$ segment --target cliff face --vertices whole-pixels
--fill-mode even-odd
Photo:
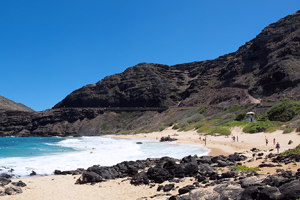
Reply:
[[[109,76],[94,84],[85,86],[73,92],[60,102],[53,108],[72,107],[120,107],[145,106],[149,107],[158,106],[177,105],[180,101],[182,105],[189,106],[199,104],[235,103],[258,102],[258,98],[263,99],[265,98],[276,99],[285,97],[296,98],[300,91],[298,87],[300,76],[300,10],[296,13],[288,16],[268,26],[255,38],[239,48],[236,52],[225,55],[213,60],[189,63],[170,66],[157,64],[143,63],[137,65],[129,68],[122,73]]]
[[[94,118],[99,115],[104,113],[103,109],[83,108],[54,109],[38,112],[14,111],[4,110],[0,110],[0,136],[65,136],[76,135],[80,136],[80,132],[79,129],[83,127],[83,125],[86,121]],[[82,133],[87,130],[82,129]]]

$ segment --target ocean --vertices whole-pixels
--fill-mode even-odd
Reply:
[[[123,139],[116,139],[97,136],[99,137],[11,137],[0,138],[0,174],[6,173],[11,174],[15,177],[20,177],[29,176],[33,170],[40,175],[52,175],[55,169],[62,170],[74,170],[78,168],[87,168],[94,165],[107,166],[114,165],[123,161],[138,160],[149,158],[159,158],[165,156],[181,159],[185,156],[192,155],[196,155],[200,156],[208,154],[210,150],[200,145],[191,145],[179,144],[175,142],[160,142],[156,140],[134,139],[127,140]],[[142,142],[142,144],[137,144],[137,142]]]

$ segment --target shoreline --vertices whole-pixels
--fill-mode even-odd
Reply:
[[[10,179],[14,182],[21,180],[28,185],[22,188],[23,193],[15,195],[10,195],[2,196],[2,199],[9,200],[24,200],[31,199],[35,200],[42,199],[46,200],[59,199],[71,199],[75,200],[88,199],[122,199],[126,200],[137,199],[168,199],[165,192],[156,190],[159,184],[153,184],[156,186],[143,185],[135,186],[130,184],[130,178],[127,177],[108,180],[94,184],[89,183],[81,185],[76,185],[75,182],[82,175],[49,175],[43,176],[23,177]],[[232,130],[232,134],[239,137],[239,142],[233,142],[231,138],[225,138],[225,136],[207,136],[207,146],[204,145],[204,141],[200,141],[200,136],[196,131],[178,132],[169,128],[161,132],[150,133],[146,134],[128,135],[109,135],[103,136],[118,139],[139,139],[148,140],[159,139],[163,136],[165,137],[169,135],[173,138],[176,138],[178,143],[204,146],[210,150],[209,155],[214,156],[224,155],[227,156],[236,152],[241,153],[247,157],[247,160],[240,162],[248,167],[256,167],[264,161],[266,164],[271,163],[269,159],[266,163],[265,159],[253,159],[251,149],[256,148],[263,152],[264,156],[270,153],[277,153],[272,140],[274,138],[281,143],[281,152],[290,148],[295,148],[300,142],[300,136],[296,133],[283,134],[280,130],[273,133],[265,133],[247,134],[242,132],[241,129],[236,127]],[[298,171],[299,163],[292,163],[279,167],[265,167],[258,171],[259,174],[277,174],[277,169]],[[175,186],[179,188],[188,185],[192,185],[196,181],[191,177],[185,177]],[[178,190],[172,190],[168,192],[172,195],[178,194]],[[268,145],[265,144],[265,137],[270,141]],[[174,184],[166,180],[163,184]],[[289,140],[293,140],[292,145],[287,144]],[[151,198],[156,195],[158,197]]]
[[[172,138],[176,138],[178,143],[188,144],[195,145],[201,145],[207,148],[211,150],[207,155],[213,156],[217,156],[222,155],[227,156],[236,152],[246,152],[253,148],[268,151],[272,149],[276,152],[275,144],[273,144],[273,140],[275,137],[275,143],[280,142],[280,153],[286,150],[294,148],[300,143],[300,136],[298,133],[294,132],[287,134],[283,134],[283,130],[278,130],[272,133],[257,133],[253,134],[243,133],[241,128],[237,127],[232,128],[232,136],[238,137],[238,141],[233,142],[231,136],[226,138],[223,136],[212,136],[210,135],[206,136],[207,139],[206,146],[204,145],[204,141],[199,141],[205,137],[200,134],[198,134],[196,130],[193,130],[185,132],[179,132],[168,127],[168,128],[160,132],[147,133],[141,134],[119,135],[115,134],[102,136],[105,137],[120,139],[142,139],[151,140],[155,139],[158,140],[162,137],[170,136]],[[293,144],[288,144],[289,140],[293,140]],[[268,143],[266,146],[266,139],[268,139]]]

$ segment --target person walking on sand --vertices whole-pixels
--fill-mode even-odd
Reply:
[[[277,153],[279,153],[280,145],[278,141],[276,145]]]
[[[236,136],[237,141],[238,143],[238,136]]]
[[[275,139],[274,137],[273,141],[273,145],[275,145],[276,144]]]
[[[268,139],[266,137],[266,147],[268,143]]]

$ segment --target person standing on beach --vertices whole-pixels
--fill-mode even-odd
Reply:
[[[268,143],[268,139],[266,137],[266,147]]]
[[[275,139],[274,137],[273,141],[273,145],[275,145],[276,144]]]
[[[237,141],[238,143],[238,136],[236,136]]]
[[[276,147],[277,151],[277,153],[279,153],[280,145],[277,141]]]

